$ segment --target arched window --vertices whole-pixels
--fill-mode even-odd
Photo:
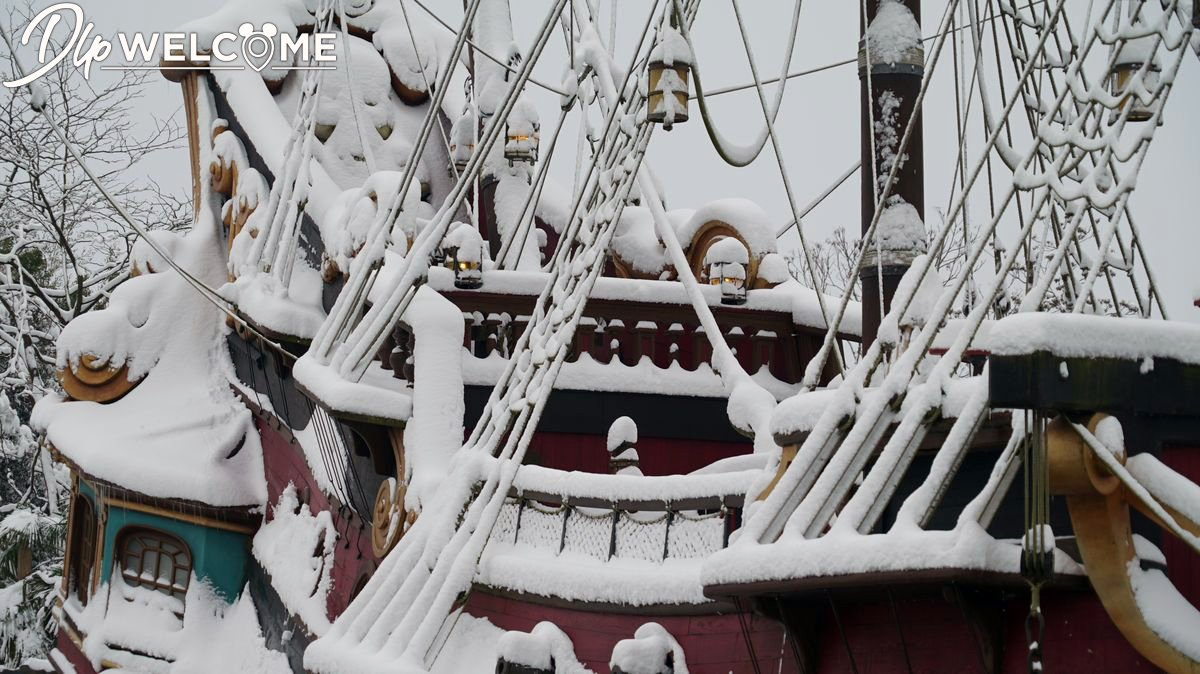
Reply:
[[[74,594],[82,605],[88,602],[90,583],[96,555],[97,525],[94,507],[89,499],[80,494],[76,496],[70,520],[71,532],[70,547],[71,551],[68,574],[68,592]]]
[[[117,560],[123,580],[132,587],[146,587],[183,600],[189,584],[192,567],[191,557],[187,547],[182,541],[166,533],[142,528],[131,528],[122,532],[117,547]]]

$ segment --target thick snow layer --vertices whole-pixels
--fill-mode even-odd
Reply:
[[[1138,558],[1129,560],[1128,569],[1135,601],[1151,630],[1193,661],[1200,660],[1200,641],[1195,636],[1200,633],[1200,611],[1181,595],[1168,578],[1158,569],[1142,570]]]
[[[693,64],[693,55],[691,47],[679,31],[672,27],[666,27],[662,32],[658,41],[650,53],[649,58],[650,63],[660,62],[668,66],[674,66],[678,65],[687,66]]]
[[[517,475],[512,486],[520,493],[526,491],[553,494],[561,497],[568,502],[573,498],[584,497],[601,498],[615,502],[620,500],[641,501],[676,501],[687,499],[745,494],[760,471],[743,469],[732,472],[680,475],[634,477],[574,471],[564,471],[532,465],[524,465]]]
[[[743,239],[753,255],[758,256],[772,252],[777,252],[775,230],[764,210],[755,202],[740,198],[729,198],[711,202],[696,210],[682,226],[677,228],[677,235],[680,241],[686,248],[694,235],[705,224],[712,221],[723,222],[731,226]]]
[[[992,537],[975,522],[962,522],[957,529],[946,531],[903,530],[883,534],[861,535],[854,534],[828,535],[814,539],[788,537],[771,544],[733,546],[717,552],[704,562],[702,580],[705,585],[885,572],[941,569],[952,570],[981,570],[1015,574],[1019,572],[1021,549],[1019,541],[1001,541]],[[1082,574],[1082,568],[1060,551],[1055,551],[1055,568],[1058,573]]]
[[[760,260],[758,270],[758,279],[763,282],[775,285],[783,283],[792,278],[788,270],[786,259],[781,255],[777,253],[768,253]]]
[[[749,291],[743,308],[792,313],[794,324],[824,329],[826,324],[820,310],[815,291],[792,279],[774,288]],[[691,301],[682,282],[601,277],[597,279],[590,299],[613,299],[691,307]],[[503,294],[537,296],[543,288],[548,274],[540,272],[484,271],[481,292]],[[850,301],[840,328],[841,333],[856,335],[861,334],[861,304]],[[454,275],[449,269],[430,268],[428,278],[428,284],[438,291],[454,291]],[[722,307],[720,288],[703,284],[699,290],[710,307]],[[841,301],[827,296],[827,304]]]
[[[111,591],[106,586],[83,608],[72,598],[62,607],[86,636],[83,646],[84,653],[95,663],[103,659],[116,663],[124,671],[139,671],[152,662],[134,652],[175,661],[161,669],[175,674],[205,674],[213,672],[253,672],[257,674],[288,674],[290,670],[285,654],[267,649],[254,604],[247,589],[231,604],[227,604],[204,582],[193,576],[184,602],[149,589],[129,587],[117,575],[110,581]]]
[[[738,263],[743,265],[748,264],[749,260],[748,252],[745,246],[735,238],[725,237],[712,244],[706,253],[704,261],[705,265]]]
[[[462,444],[464,410],[461,341],[464,329],[462,312],[451,302],[426,286],[420,288],[402,317],[414,330],[414,381],[412,401],[412,416],[404,430],[405,469],[408,473],[408,487],[405,499],[405,508],[419,511],[423,504],[431,502],[447,473],[450,460]]]
[[[436,42],[434,38],[438,33],[428,30],[419,30],[418,25],[413,25],[410,33],[409,26],[419,13],[408,9],[408,24],[399,12],[391,20],[383,22],[373,38],[374,46],[380,50],[397,79],[407,88],[420,92],[426,92],[437,79],[440,59]]]
[[[112,366],[128,365],[131,378],[143,377],[133,390],[115,402],[100,404],[46,396],[35,407],[32,422],[61,453],[89,475],[150,496],[182,498],[218,506],[255,506],[265,501],[261,450],[249,411],[239,404],[228,386],[229,358],[223,339],[224,327],[221,313],[198,294],[180,275],[171,269],[131,279],[114,290],[107,309],[86,314],[66,326],[59,340],[59,357],[64,365],[77,363],[82,354],[94,355]],[[225,273],[220,241],[212,222],[204,218],[177,246],[177,262],[210,285],[218,285]]]
[[[607,436],[607,450],[611,453],[616,451],[625,445],[635,445],[638,440],[638,430],[635,422],[629,416],[622,416],[613,421],[609,428]]]
[[[885,207],[879,218],[875,235],[877,241],[871,243],[869,250],[876,248],[876,242],[885,254],[883,263],[888,264],[886,252],[907,252],[924,253],[927,249],[927,236],[925,226],[918,213],[912,205],[902,200]]]
[[[412,398],[410,393],[400,390],[405,384],[393,377],[391,372],[377,367],[368,368],[359,382],[349,382],[339,376],[333,368],[319,363],[307,354],[295,363],[293,373],[294,379],[310,393],[337,411],[382,419],[407,420],[412,414]]]
[[[320,274],[301,258],[296,260],[288,288],[284,291],[275,277],[264,273],[247,274],[220,288],[220,294],[234,304],[246,315],[252,317],[256,325],[276,333],[304,339],[312,338],[326,316],[321,301],[322,282]]]
[[[557,554],[557,549],[542,548],[491,541],[483,553],[475,581],[490,587],[539,596],[581,601],[604,602],[627,606],[702,604],[711,601],[704,597],[700,581],[700,559],[670,559],[660,562],[623,558],[602,561],[586,555],[572,552]]]
[[[318,635],[324,634],[331,625],[326,612],[327,597],[332,585],[332,572],[338,536],[329,511],[321,511],[314,515],[308,505],[300,502],[294,485],[289,484],[273,507],[270,520],[262,525],[254,537],[252,545],[253,554],[271,578],[273,587],[288,610],[299,618],[312,633]]]
[[[619,641],[613,648],[609,667],[618,668],[627,674],[657,674],[667,670],[675,674],[687,674],[688,670],[683,650],[674,637],[661,625],[655,622],[649,622],[640,626],[635,632],[633,638]],[[671,665],[669,670],[664,667],[669,661]]]
[[[839,388],[830,388],[806,391],[781,401],[774,411],[771,421],[771,432],[776,436],[782,436],[805,432],[812,430],[820,417],[830,405],[840,405],[846,415],[854,412],[854,401],[853,396]]]
[[[872,63],[894,63],[902,61],[906,53],[920,46],[920,27],[911,11],[899,0],[880,0],[876,15],[868,28],[867,37]]]
[[[1126,467],[1142,486],[1148,491],[1163,505],[1173,510],[1194,523],[1200,523],[1200,486],[1170,468],[1149,453],[1141,453],[1130,457],[1126,463]],[[1104,443],[1104,439],[1097,428],[1097,437]]]
[[[564,363],[555,381],[555,388],[560,389],[677,395],[704,397],[726,397],[725,391],[719,377],[706,362],[690,372],[675,362],[669,368],[659,368],[646,356],[633,366],[627,366],[615,358],[607,364],[600,363],[586,353],[580,355],[577,361]],[[464,383],[471,385],[495,385],[508,361],[495,351],[487,358],[481,359],[462,349]],[[777,379],[763,368],[754,377],[755,381],[766,388],[779,400],[794,395],[799,389],[799,385],[788,384]]]
[[[641,206],[627,206],[623,211],[611,243],[613,251],[624,261],[629,264],[638,272],[658,274],[667,266],[666,252],[654,231],[653,221],[649,209]]]
[[[508,631],[500,639],[497,646],[498,656],[503,657],[506,662],[546,671],[552,671],[556,674],[580,674],[591,673],[578,660],[575,655],[573,643],[567,635],[552,622],[544,621],[537,624],[530,632]]]
[[[430,670],[430,674],[464,674],[478,672],[491,672],[495,670],[497,657],[497,642],[506,632],[493,624],[486,618],[480,618],[463,613],[458,618],[438,657]]]
[[[1140,361],[1146,358],[1169,358],[1200,366],[1200,325],[1179,322],[1071,314],[1022,313],[1007,317],[996,323],[988,338],[993,355],[1017,355],[1046,351],[1060,357],[1104,357]]]

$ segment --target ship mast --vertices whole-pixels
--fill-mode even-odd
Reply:
[[[861,185],[861,232],[865,236],[874,216],[878,197],[884,188],[899,141],[915,107],[923,76],[923,51],[920,47],[920,0],[863,0],[866,18],[860,8],[860,33],[858,75],[860,79],[862,180]],[[880,250],[876,256],[875,241],[863,242],[868,248],[859,273],[862,284],[862,348],[864,353],[876,337],[882,316],[886,314],[900,280],[916,255],[925,250]],[[924,222],[924,187],[922,122],[919,111],[907,147],[901,156],[901,167],[889,191],[888,205],[896,205],[898,198],[910,204]],[[897,37],[915,38],[915,48],[902,49]],[[866,52],[869,44],[871,68],[868,75]],[[876,238],[884,235],[882,220]],[[868,37],[867,29],[874,24],[876,28]],[[880,289],[884,297],[881,310]],[[904,10],[912,16],[909,21]]]

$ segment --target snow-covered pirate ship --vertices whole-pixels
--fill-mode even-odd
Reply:
[[[335,69],[213,69],[175,59],[163,73],[183,87],[197,216],[189,234],[141,240],[130,279],[114,291],[107,308],[69,324],[58,345],[64,398],[41,402],[34,418],[75,478],[55,666],[58,671],[451,672],[664,672],[1018,671],[1022,669],[1200,672],[1200,328],[1169,321],[1128,202],[1182,61],[1200,54],[1197,9],[1187,0],[1012,3],[947,1],[923,40],[915,0],[864,1],[858,74],[862,87],[862,152],[861,177],[863,245],[851,251],[862,294],[825,292],[811,258],[793,279],[775,241],[804,218],[776,151],[794,220],[781,229],[754,204],[737,198],[671,210],[644,160],[657,127],[702,122],[723,159],[744,166],[772,141],[781,97],[770,101],[753,66],[764,130],[750,147],[733,147],[712,127],[690,31],[700,0],[672,0],[639,9],[633,54],[616,62],[587,2],[548,1],[529,45],[516,45],[506,0],[467,0],[460,26],[447,25],[416,0],[283,0],[231,4],[190,27],[206,45],[216,33],[271,23],[284,34],[337,33]],[[951,66],[963,88],[954,183],[942,218],[926,218],[921,110],[933,72]],[[565,119],[583,118],[573,178],[555,181],[549,171]],[[570,64],[560,83],[531,77],[548,40],[566,38]],[[561,107],[538,110],[529,93],[553,91]],[[789,56],[801,18],[799,0],[790,16]],[[982,140],[966,144],[968,121],[982,128]]]

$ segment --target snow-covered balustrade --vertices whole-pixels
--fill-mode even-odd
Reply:
[[[585,356],[599,365],[622,364],[631,368],[646,363],[656,368],[692,371],[711,366],[712,348],[679,283],[630,279],[602,278],[586,306],[566,361],[573,364]],[[760,372],[788,385],[800,381],[808,361],[820,346],[824,331],[795,306],[813,298],[805,289],[787,286],[750,292],[748,303],[736,307],[720,304],[720,293],[713,287],[712,310],[729,344],[748,373]],[[544,275],[534,273],[510,272],[486,272],[483,287],[477,290],[455,289],[439,268],[430,270],[430,284],[462,309],[466,323],[463,346],[476,358],[509,357],[526,326]],[[380,352],[381,362],[399,378],[406,379],[403,365],[409,358],[410,333],[405,325],[399,324]],[[841,338],[854,341],[858,336],[849,330]],[[834,375],[831,363],[827,377]]]
[[[673,559],[701,559],[727,546],[729,536],[740,522],[745,493],[759,473],[754,470],[706,475],[643,476],[613,475],[560,471],[537,466],[523,466],[502,508],[489,542],[498,542],[520,548],[548,550],[555,554],[576,554],[602,561],[628,559],[657,562]]]

